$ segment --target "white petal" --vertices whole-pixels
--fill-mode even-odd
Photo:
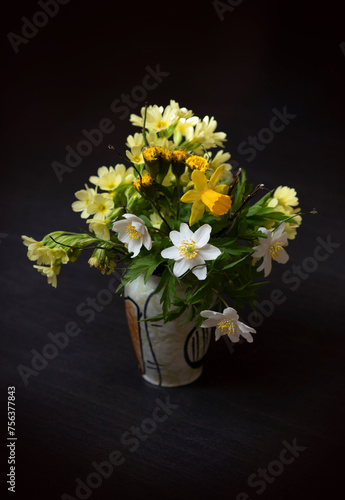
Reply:
[[[177,231],[174,230],[169,233],[169,237],[173,244],[177,247],[179,247],[180,246],[183,239],[181,233]]]
[[[246,333],[250,333],[248,332],[255,333],[256,333],[256,330],[253,328],[247,325],[240,321],[238,321],[238,326],[241,331],[241,332]]]
[[[213,317],[213,316],[221,314],[221,313],[215,311],[209,310],[205,310],[201,311],[200,315],[203,317],[210,318],[208,317]]]
[[[114,222],[113,226],[113,230],[117,232],[125,232],[126,228],[128,225],[128,221],[125,221],[122,220]]]
[[[194,239],[194,233],[190,230],[189,226],[185,223],[181,223],[180,227],[181,239],[182,240],[189,240]]]
[[[166,258],[167,259],[172,259],[177,260],[181,258],[181,257],[178,250],[179,249],[174,246],[163,250],[161,252],[162,257]]]
[[[223,310],[223,316],[224,316],[229,319],[237,321],[239,317],[237,311],[233,308],[229,307]]]
[[[286,249],[282,249],[278,256],[277,256],[275,260],[279,263],[284,264],[289,260],[289,256],[285,250]]]
[[[209,241],[212,228],[209,224],[205,224],[199,228],[194,234],[194,238],[193,238],[198,248],[201,248],[205,246],[208,242]]]
[[[132,241],[128,234],[124,232],[125,233],[120,233],[118,236],[119,241],[123,242],[121,243],[125,243],[129,244]]]
[[[203,328],[212,327],[217,325],[221,320],[222,319],[218,320],[214,318],[209,318],[202,323],[201,327]]]
[[[267,247],[263,245],[258,245],[260,246],[253,247],[253,250],[257,250],[252,254],[252,257],[256,258],[260,258],[264,256],[267,252]]]
[[[142,238],[137,238],[139,239],[131,239],[129,243],[128,244],[128,250],[130,253],[133,252],[132,258],[137,256],[139,254],[142,244]]]
[[[248,332],[251,331],[254,333],[256,333],[254,329],[251,328],[240,322],[238,322],[238,330],[239,334],[243,337],[250,343],[254,342],[253,341],[253,336]]]
[[[143,244],[147,250],[151,250],[152,246],[152,240],[149,234],[146,229],[144,236],[143,237]]]
[[[281,235],[281,236],[279,240],[280,240],[280,241],[283,246],[287,243],[288,235],[286,231]]]
[[[183,258],[175,262],[173,270],[175,276],[178,277],[179,277],[185,273],[190,267],[189,261]]]
[[[203,267],[197,267],[192,269],[192,273],[200,280],[202,280],[206,279],[207,273],[207,269],[206,265],[201,266]]]
[[[283,232],[285,228],[285,222],[284,222],[274,231],[273,236],[273,241],[275,241],[279,239]]]
[[[266,277],[270,274],[272,267],[272,259],[270,255],[270,254],[267,253],[264,258],[263,261],[262,266],[259,267],[262,267],[263,265],[264,271],[264,277]]]
[[[213,260],[217,258],[221,253],[221,251],[216,247],[210,244],[206,244],[204,247],[199,250],[199,256],[206,260]]]
[[[128,221],[132,222],[134,221],[142,223],[144,225],[145,225],[144,221],[138,217],[133,214],[132,214],[127,213],[123,215]]]

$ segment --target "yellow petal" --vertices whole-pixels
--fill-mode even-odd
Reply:
[[[189,226],[191,226],[198,220],[203,216],[205,210],[205,206],[201,200],[199,200],[194,203],[192,207],[191,214],[189,222]]]
[[[194,183],[196,191],[200,191],[201,192],[205,190],[207,186],[207,178],[205,174],[198,170],[194,170],[192,174],[192,180]]]
[[[201,195],[197,191],[193,190],[189,190],[181,197],[181,201],[185,203],[192,203],[200,199]]]
[[[220,179],[224,172],[225,167],[224,165],[220,165],[211,177],[208,186],[211,190],[212,189],[217,185]]]
[[[228,185],[222,184],[212,188],[217,192],[226,195],[228,193],[229,187]]]

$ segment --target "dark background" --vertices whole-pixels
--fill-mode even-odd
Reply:
[[[16,498],[59,499],[65,493],[75,497],[76,477],[84,480],[93,471],[92,462],[107,461],[111,450],[120,449],[126,461],[89,496],[93,499],[138,498],[242,499],[240,492],[247,492],[249,499],[333,498],[343,483],[344,455],[344,266],[343,262],[344,118],[345,53],[342,2],[311,2],[243,1],[221,21],[211,1],[161,2],[118,2],[70,0],[27,44],[20,44],[17,55],[6,37],[10,31],[20,35],[25,15],[30,20],[40,8],[35,1],[15,1],[2,12],[3,69],[1,211],[0,241],[2,330],[1,349],[1,409],[6,412],[7,386],[16,386]],[[148,64],[170,74],[146,97],[150,104],[167,105],[171,97],[200,117],[209,114],[218,120],[218,130],[228,133],[227,149],[233,160],[246,169],[253,184],[262,182],[270,189],[282,184],[296,188],[303,210],[318,209],[318,216],[305,216],[297,238],[289,244],[290,260],[286,266],[275,265],[261,300],[267,299],[274,287],[282,290],[286,299],[259,327],[253,344],[236,345],[231,352],[225,342],[212,343],[200,380],[189,386],[173,389],[155,388],[140,379],[126,326],[122,298],[117,297],[88,325],[75,313],[78,305],[108,285],[109,279],[87,265],[88,255],[63,268],[55,290],[32,267],[20,238],[23,233],[38,240],[52,230],[79,230],[81,219],[70,207],[76,192],[100,166],[118,164],[119,160],[107,147],[109,141],[124,152],[126,136],[138,130],[110,110],[111,103],[142,83]],[[54,360],[25,386],[16,367],[21,364],[30,366],[33,349],[41,350],[48,341],[47,334],[62,332],[68,322],[75,321],[82,330]],[[82,129],[92,130],[107,116],[116,127],[60,184],[50,164],[55,161],[64,163],[67,144],[74,148],[83,137]],[[284,109],[297,116],[249,164],[237,145],[269,125],[273,108]],[[164,401],[167,396],[179,407],[132,453],[120,441],[122,434],[152,415],[158,397]],[[258,489],[247,485],[248,477],[278,458],[286,442],[294,442],[305,449],[259,496]],[[312,256],[319,238],[328,239],[341,245],[293,290],[281,280],[284,271]],[[7,429],[4,418],[0,434],[5,461]],[[4,460],[0,479],[6,495],[7,466]],[[143,101],[132,111],[139,114]]]

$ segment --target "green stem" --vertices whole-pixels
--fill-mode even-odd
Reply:
[[[308,212],[300,212],[293,215],[281,221],[277,226],[272,232],[276,231],[280,225],[295,217],[299,216],[312,214],[315,215],[318,213],[314,208],[313,210],[312,210]]]
[[[219,299],[225,306],[226,308],[230,307],[228,305],[221,295],[219,295]]]
[[[167,233],[166,233],[160,229],[158,228],[156,228],[152,226],[147,226],[148,231],[149,230],[153,230],[161,233],[162,235],[167,236]]]
[[[176,177],[176,181],[177,193],[178,200],[177,211],[177,220],[179,220],[180,212],[180,206],[181,202],[180,197],[180,179],[177,175]]]
[[[160,212],[159,208],[157,206],[154,201],[150,200],[149,200],[156,211],[162,220],[166,225],[168,227],[169,231],[169,233],[172,229],[169,224],[165,219]]]

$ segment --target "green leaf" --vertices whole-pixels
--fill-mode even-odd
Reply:
[[[247,255],[245,255],[245,256],[238,260],[234,261],[228,265],[224,267],[223,266],[223,270],[228,270],[226,269],[232,268],[236,266],[242,262],[247,258]]]

